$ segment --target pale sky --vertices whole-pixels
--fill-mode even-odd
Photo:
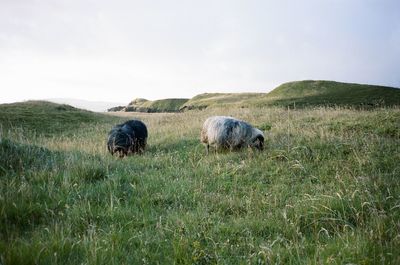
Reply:
[[[177,97],[191,97],[203,92],[267,92],[283,82],[308,79],[320,79],[400,87],[400,0],[275,0],[201,0],[196,1],[186,0],[131,1],[127,0],[0,0],[0,103],[34,99],[57,98],[72,98],[99,101],[128,102],[134,98],[159,99]]]

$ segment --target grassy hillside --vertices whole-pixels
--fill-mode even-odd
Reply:
[[[224,107],[232,105],[237,106],[246,105],[250,102],[265,94],[261,93],[205,93],[196,96],[189,100],[184,104],[181,107],[182,110],[203,109],[209,107]]]
[[[145,103],[149,101],[146,99],[141,98],[137,98],[133,100],[126,106],[126,107],[124,111],[135,111],[139,108]]]
[[[191,99],[183,105],[181,109],[203,109],[209,107],[234,106],[240,107],[259,106],[280,106],[285,107],[289,106],[298,108],[318,106],[341,106],[370,108],[395,105],[400,106],[400,89],[389,87],[366,85],[336,82],[332,81],[315,81],[310,80],[306,81],[301,81],[286,83],[279,86],[269,93],[217,93],[215,94],[211,93],[201,94]]]
[[[345,83],[330,81],[315,81],[310,80],[304,81],[286,83],[279,86],[269,93],[264,98],[267,102],[267,104],[288,106],[289,105],[295,105],[300,107],[307,106],[316,106],[320,105],[327,106],[331,106],[335,105],[342,106],[351,106],[360,107],[358,106],[374,107],[400,105],[400,89],[389,87],[368,85]],[[263,104],[260,100],[258,103]]]
[[[21,102],[9,104],[0,104],[0,124],[3,130],[14,130],[19,128],[28,131],[34,132],[40,134],[52,135],[56,133],[71,133],[81,127],[95,124],[101,122],[108,122],[113,119],[109,116],[100,114],[80,109],[78,109],[68,105],[53,103],[45,101],[28,101],[24,102]]]
[[[106,117],[69,109],[59,110],[57,105],[36,104],[36,110],[29,104],[14,109],[12,115],[25,118],[18,124],[0,128],[0,263],[5,264],[277,264],[400,264],[400,184],[398,180],[400,169],[400,110],[396,108],[365,110],[319,108],[289,109],[270,107],[246,108],[226,107],[176,113],[121,113],[124,117]],[[206,155],[199,139],[201,124],[209,115],[232,115],[266,129],[267,148],[262,152],[247,150]],[[143,155],[118,159],[108,154],[106,148],[106,136],[109,129],[115,122],[133,117],[140,118],[147,124],[149,132],[148,149]],[[54,129],[50,136],[38,133],[45,131],[35,117],[50,117],[66,131]],[[88,115],[88,120],[72,119],[72,113]],[[46,108],[47,114],[39,113]]]
[[[179,108],[189,99],[177,98],[172,98],[159,100],[151,101],[144,99],[140,99],[140,98],[134,100],[127,105],[125,109],[121,110],[123,111],[132,112],[146,112],[150,113],[161,112],[177,112],[181,109]]]
[[[188,101],[188,99],[176,98],[168,98],[170,99],[165,99],[145,102],[141,107],[148,111],[145,112],[177,112],[184,103]]]

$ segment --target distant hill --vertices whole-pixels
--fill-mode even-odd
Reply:
[[[149,101],[149,100],[141,98],[137,98],[133,100],[122,110],[125,111],[136,111],[140,108],[141,108],[143,104]]]
[[[178,98],[168,98],[170,99],[165,99],[152,101],[148,101],[144,103],[143,103],[141,107],[147,112],[175,112],[179,111],[181,106],[186,102],[188,101],[188,99]]]
[[[255,102],[257,104],[261,104],[284,106],[294,106],[298,107],[313,106],[333,106],[374,107],[400,105],[400,89],[390,87],[370,85],[338,82],[332,81],[320,81],[306,80],[286,83],[279,86],[269,93]]]
[[[211,107],[223,106],[235,104],[233,105],[247,105],[250,101],[255,100],[261,96],[266,95],[263,93],[205,93],[196,96],[189,100],[181,106],[180,110],[201,109]]]
[[[140,98],[131,101],[126,107],[120,106],[109,109],[108,111],[123,111],[154,112],[173,112],[214,107],[225,107],[229,106],[246,107],[254,106],[258,107],[267,106],[295,107],[298,108],[318,106],[343,106],[359,108],[371,108],[387,106],[400,106],[400,89],[391,87],[340,82],[319,80],[306,80],[284,83],[268,93],[206,93],[200,94],[190,99],[166,99],[151,101]]]
[[[3,129],[12,128],[20,128],[42,134],[49,135],[56,133],[64,133],[69,132],[73,133],[75,129],[79,128],[81,125],[91,123],[105,122],[115,120],[115,118],[108,115],[93,112],[76,108],[69,105],[53,103],[46,101],[26,101],[24,102],[20,102],[8,104],[0,104],[0,123]]]
[[[286,83],[279,86],[268,93],[208,93],[197,95],[182,105],[181,110],[202,109],[210,107],[225,106],[238,106],[242,107],[251,106],[281,106],[285,107],[289,106],[293,107],[332,106],[340,106],[363,107],[370,108],[382,106],[389,106],[400,105],[400,89],[391,87],[345,83],[330,81],[320,81],[306,80]]]
[[[130,102],[126,107],[122,108],[118,107],[109,109],[109,111],[116,111],[135,112],[133,111],[142,112],[146,112],[150,113],[159,112],[178,112],[183,104],[188,101],[188,99],[178,98],[173,98],[157,100],[152,101],[140,98],[137,98]]]

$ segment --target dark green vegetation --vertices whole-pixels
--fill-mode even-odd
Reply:
[[[121,109],[117,109],[113,108],[108,111],[119,111],[134,112],[132,111],[139,112],[155,113],[160,112],[177,112],[181,109],[179,108],[189,99],[175,98],[166,99],[150,101],[145,99],[138,98],[129,103],[125,108]]]
[[[133,114],[145,122],[149,128],[148,150],[144,155],[118,159],[107,154],[105,145],[108,130],[123,118],[95,114],[74,109],[67,106],[36,102],[32,103],[14,104],[12,113],[9,105],[0,105],[0,263],[6,264],[266,264],[400,264],[400,258],[400,110],[396,108],[376,108],[368,111],[336,108],[290,109],[266,107],[256,108],[217,108],[179,113]],[[217,114],[234,116],[245,120],[265,130],[267,144],[264,153],[248,150],[206,155],[199,141],[200,128],[206,117]]]

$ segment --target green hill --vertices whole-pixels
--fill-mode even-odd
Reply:
[[[133,100],[125,107],[126,108],[121,110],[124,111],[137,111],[138,108],[143,107],[141,106],[149,100],[141,98],[137,98]]]
[[[179,111],[181,106],[188,101],[188,99],[178,98],[171,98],[159,100],[150,101],[145,99],[138,98],[130,102],[123,111],[127,111],[128,112],[132,111],[143,112],[149,112],[153,113],[156,112],[177,112]]]
[[[149,112],[175,112],[179,111],[179,110],[182,105],[188,101],[188,99],[176,98],[168,98],[170,99],[165,99],[145,102],[142,106],[142,108],[144,108]]]
[[[23,129],[41,134],[50,135],[56,133],[73,132],[74,129],[77,129],[84,125],[110,121],[115,118],[106,115],[75,108],[69,105],[53,103],[45,101],[27,101],[8,104],[0,104],[0,124],[3,130],[4,129],[24,128]]]
[[[367,107],[400,105],[400,89],[390,87],[370,85],[337,82],[331,81],[319,81],[307,80],[305,81],[291,82],[280,85],[261,99],[256,102],[262,105],[264,100],[268,105],[291,106],[302,107],[306,106],[327,105],[329,106],[334,105],[342,106]]]
[[[331,81],[320,81],[306,80],[286,83],[279,86],[269,93],[208,93],[197,95],[184,104],[181,108],[183,110],[198,109],[202,109],[210,107],[231,106],[281,106],[285,107],[289,106],[293,107],[332,106],[342,106],[372,108],[376,107],[400,105],[400,89],[389,87],[369,85],[346,83]]]
[[[260,97],[264,95],[264,93],[205,93],[196,96],[191,99],[181,106],[181,110],[199,109],[203,109],[209,107],[215,107],[231,105],[246,105],[253,100],[255,100]]]

